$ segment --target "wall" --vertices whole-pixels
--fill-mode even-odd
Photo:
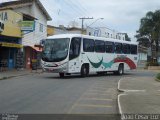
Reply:
[[[147,61],[147,53],[143,52],[139,52],[138,55],[138,67],[141,68],[145,68]]]
[[[34,17],[36,17],[40,22],[46,26],[47,26],[47,21],[46,17],[42,12],[36,3],[34,2],[32,5],[31,11]]]
[[[64,27],[55,27],[51,26],[53,27],[48,26],[47,28],[47,32],[48,36],[62,34],[81,34],[81,30],[77,29],[71,29],[71,30]],[[85,30],[84,33],[85,34],[86,34]]]
[[[38,19],[39,20],[35,20],[35,31],[28,33],[23,35],[22,44],[25,46],[33,46],[39,44],[41,43],[39,42],[43,39],[46,39],[47,37],[47,20],[43,13],[42,12],[39,8],[37,4],[34,1],[33,4],[29,6],[26,6],[22,8],[19,8],[15,9],[16,11],[24,13],[32,16]],[[43,29],[41,32],[40,29],[40,23],[43,27]]]
[[[33,14],[31,10],[32,6],[30,5],[27,6],[18,8],[12,9],[17,12],[22,13],[33,16]]]
[[[67,30],[66,29],[54,28],[54,35],[61,34],[66,34],[67,32]]]
[[[43,32],[41,32],[39,28],[40,28],[40,22],[39,21],[35,21],[35,31],[25,34],[22,40],[22,44],[25,46],[31,46],[38,45],[42,39],[46,39],[47,37],[47,30],[46,26],[43,25]]]
[[[143,60],[147,61],[147,53],[138,53],[139,60]]]
[[[73,34],[81,34],[82,33],[81,30],[71,30],[69,31],[68,32],[68,33]]]
[[[54,35],[54,28],[49,26],[47,26],[47,36],[51,36]]]
[[[18,38],[22,37],[20,25],[20,21],[23,19],[22,14],[15,12],[11,10],[3,10],[1,11],[0,12],[0,17],[1,15],[0,19],[3,21],[4,25],[4,32],[3,30],[0,34],[2,35],[14,37],[20,37]]]

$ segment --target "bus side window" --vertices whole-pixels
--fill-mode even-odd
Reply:
[[[95,40],[95,52],[102,53],[106,52],[105,51],[105,42],[101,40]]]
[[[83,51],[86,52],[94,52],[94,48],[95,44],[93,39],[88,39],[84,38],[83,41]]]
[[[123,47],[123,53],[126,54],[130,54],[130,45],[129,44],[125,44],[124,42]]]
[[[81,38],[72,38],[70,46],[69,55],[69,60],[71,60],[79,56],[80,52],[81,40]]]
[[[137,45],[131,45],[130,48],[131,54],[137,54]]]
[[[106,41],[105,44],[106,49],[106,53],[114,53],[114,42],[112,42]]]
[[[120,43],[116,42],[115,45],[115,53],[121,54],[122,52],[122,43]]]

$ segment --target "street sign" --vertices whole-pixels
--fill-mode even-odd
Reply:
[[[33,21],[22,21],[21,24],[21,30],[24,31],[34,31],[35,29],[35,22]]]

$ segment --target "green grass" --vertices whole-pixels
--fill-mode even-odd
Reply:
[[[156,76],[156,80],[160,82],[160,74],[159,72]]]
[[[9,77],[4,77],[0,78],[0,80],[5,80],[9,79],[13,77],[14,77],[16,76],[11,76]]]
[[[8,78],[6,77],[2,77],[4,78],[0,78],[0,80],[4,80]]]

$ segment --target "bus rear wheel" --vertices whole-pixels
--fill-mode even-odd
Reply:
[[[85,77],[88,76],[89,72],[89,68],[85,65],[82,65],[81,70],[81,77]]]
[[[60,78],[63,78],[64,77],[64,73],[59,73]]]
[[[118,71],[114,71],[114,74],[117,75],[123,75],[124,73],[124,68],[123,64],[120,64],[118,68]]]
[[[118,68],[118,72],[117,70],[118,75],[123,75],[124,73],[124,68],[123,64],[120,64]]]

